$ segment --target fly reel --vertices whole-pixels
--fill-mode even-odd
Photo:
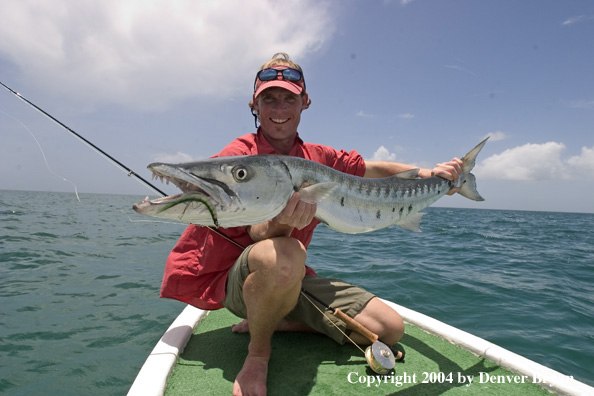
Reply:
[[[320,312],[333,325],[364,354],[367,362],[372,370],[378,374],[386,374],[395,367],[395,362],[403,360],[404,356],[403,352],[398,351],[396,356],[391,348],[379,340],[378,335],[370,331],[354,319],[350,317],[337,308],[335,309],[326,304],[310,293],[303,289],[300,291]],[[331,320],[327,316],[321,309],[310,300],[310,297],[328,309],[333,311],[333,315],[344,322],[349,327],[366,338],[372,343],[365,351],[358,345]]]
[[[391,348],[390,348],[385,344],[379,341],[376,341],[371,345],[366,348],[365,353],[365,357],[371,369],[378,374],[386,374],[395,367],[396,358],[393,353]]]

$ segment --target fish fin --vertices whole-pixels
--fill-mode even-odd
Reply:
[[[474,168],[475,164],[475,160],[478,154],[486,143],[489,138],[488,136],[487,138],[482,141],[461,159],[463,163],[463,170],[466,172],[470,173],[470,171]]]
[[[396,223],[399,226],[405,229],[415,232],[421,232],[420,227],[420,221],[424,213],[417,213],[409,216],[400,222]]]
[[[311,185],[299,190],[299,192],[301,195],[301,200],[307,203],[316,203],[328,197],[336,187],[337,187],[341,184],[334,182],[325,182]]]
[[[394,175],[396,178],[403,179],[414,179],[418,178],[418,174],[420,170],[420,168],[416,168],[398,173]]]
[[[463,178],[462,183],[460,189],[458,193],[467,198],[476,201],[484,201],[484,198],[479,194],[477,190],[476,179],[472,172],[462,176]]]
[[[484,201],[484,198],[477,192],[476,178],[471,172],[475,165],[475,160],[478,154],[486,143],[489,138],[488,136],[462,158],[463,165],[462,167],[463,171],[456,185],[456,186],[461,188],[458,193],[469,199],[477,201]]]

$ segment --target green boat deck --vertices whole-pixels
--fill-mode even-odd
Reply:
[[[323,335],[306,333],[275,333],[272,344],[273,350],[267,383],[269,395],[388,395],[396,393],[405,395],[551,395],[549,391],[531,382],[532,378],[509,371],[486,359],[475,355],[443,339],[430,334],[413,325],[407,324],[405,335],[396,348],[406,352],[404,361],[396,363],[395,371],[385,376],[379,376],[370,369],[361,351],[353,345],[340,346]],[[195,330],[179,359],[168,381],[165,394],[169,396],[192,395],[230,395],[235,377],[242,367],[247,351],[249,335],[232,333],[229,327],[240,320],[225,309],[209,313]]]

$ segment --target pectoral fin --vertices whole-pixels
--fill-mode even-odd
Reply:
[[[307,203],[316,203],[329,197],[332,192],[339,186],[339,183],[333,182],[326,182],[324,183],[319,183],[305,187],[299,191],[301,195],[301,200]]]

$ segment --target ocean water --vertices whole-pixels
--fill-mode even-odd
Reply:
[[[159,299],[158,295],[165,259],[185,226],[151,219],[134,213],[130,206],[142,196],[81,194],[79,202],[74,193],[0,191],[0,395],[125,395],[151,349],[185,305],[175,301]],[[414,233],[395,227],[367,234],[344,235],[319,226],[308,254],[309,264],[322,275],[337,277],[363,286],[379,296],[424,313],[594,386],[594,214],[428,208],[422,223],[423,233]]]

